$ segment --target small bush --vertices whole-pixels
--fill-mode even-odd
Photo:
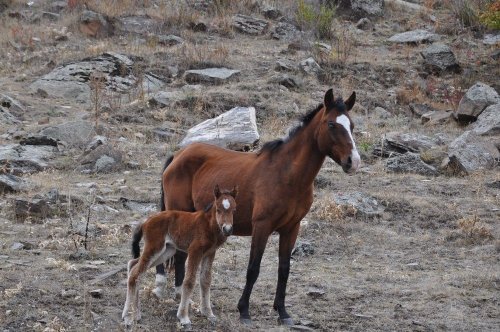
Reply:
[[[460,230],[461,230],[462,234],[468,242],[475,243],[480,243],[484,241],[493,239],[491,231],[485,224],[480,221],[477,215],[470,217],[466,217],[458,220],[457,225]]]
[[[499,30],[500,28],[500,1],[495,2],[489,5],[487,10],[483,11],[479,17],[480,22],[490,29],[495,29]]]
[[[315,10],[315,9],[311,4],[307,4],[304,0],[299,0],[296,15],[296,19],[298,23],[303,30],[309,29],[314,31],[318,38],[322,38],[329,39],[332,37],[332,24],[335,14],[335,9],[325,5],[320,5],[319,10]]]

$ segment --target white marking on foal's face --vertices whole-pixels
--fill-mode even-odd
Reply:
[[[228,199],[223,199],[222,203],[223,207],[227,210],[229,209],[231,205]]]
[[[341,125],[345,128],[351,140],[353,148],[352,147],[351,155],[352,165],[352,169],[355,170],[359,167],[360,163],[360,156],[357,150],[356,145],[352,136],[351,129],[351,124],[349,119],[344,113],[336,118],[336,122]]]

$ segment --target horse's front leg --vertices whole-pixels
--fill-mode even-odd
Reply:
[[[188,254],[189,256],[188,263],[187,272],[182,285],[182,290],[181,299],[177,313],[177,316],[180,321],[181,325],[188,326],[192,323],[189,318],[189,305],[196,279],[197,270],[201,261],[203,252],[202,248],[196,247],[189,250]]]
[[[254,226],[252,237],[252,239],[250,255],[246,278],[246,283],[241,297],[238,303],[238,309],[240,313],[240,321],[247,326],[252,324],[251,318],[249,312],[249,299],[254,285],[258,277],[260,270],[260,266],[269,235],[269,230]]]
[[[291,251],[292,251],[299,231],[300,223],[296,223],[291,230],[280,232],[279,251],[279,257],[278,278],[277,287],[274,304],[274,309],[279,313],[279,319],[281,324],[290,326],[293,325],[293,321],[290,317],[285,308],[285,304],[286,288],[289,274],[290,266]]]
[[[182,288],[183,282],[185,275],[185,268],[187,256],[187,253],[181,251],[177,251],[175,254],[174,258],[175,280],[175,292],[176,298],[180,298],[182,293]]]
[[[213,313],[211,307],[210,298],[211,274],[212,270],[212,266],[215,255],[215,250],[214,252],[206,255],[203,259],[201,263],[200,276],[201,300],[201,311],[202,315],[206,316],[212,323],[215,323],[216,317]]]

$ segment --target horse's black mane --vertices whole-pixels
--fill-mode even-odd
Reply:
[[[214,202],[210,202],[204,209],[205,214],[206,213],[209,212],[212,208],[214,204]]]
[[[277,139],[272,141],[266,142],[257,153],[259,155],[265,152],[274,152],[282,146],[289,141],[299,132],[308,125],[319,111],[323,108],[324,104],[320,103],[316,108],[301,116],[300,120],[300,124],[290,130],[288,136],[284,138]],[[345,112],[346,108],[344,101],[339,97],[335,102],[334,108],[336,108],[341,112]]]

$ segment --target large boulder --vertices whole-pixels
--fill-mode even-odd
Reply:
[[[6,172],[14,174],[19,174],[32,173],[42,171],[50,167],[49,160],[53,158],[57,150],[57,149],[52,146],[32,146],[28,145],[24,146],[16,144],[11,144],[7,145],[0,145],[0,169]]]
[[[472,131],[478,135],[489,136],[500,135],[500,103],[498,104],[490,105],[479,115],[477,121],[474,123]]]
[[[38,136],[44,137],[48,140],[54,140],[59,142],[70,147],[74,147],[81,148],[85,146],[91,139],[95,134],[94,125],[87,121],[81,120],[77,120],[51,126],[44,128],[39,132]]]
[[[348,13],[352,17],[359,18],[369,16],[382,16],[384,11],[384,0],[336,0],[339,6],[340,11]]]
[[[186,137],[181,141],[180,146],[185,146],[194,142],[203,142],[227,148],[238,150],[244,150],[254,146],[258,141],[260,137],[258,132],[254,107],[236,107],[222,114],[215,118],[207,120],[188,130]]]
[[[224,83],[238,76],[240,72],[239,70],[234,70],[222,67],[223,68],[211,68],[196,70],[187,70],[184,75],[186,82],[191,83],[199,83],[220,84]]]
[[[422,160],[419,154],[410,152],[408,152],[401,155],[395,156],[386,160],[385,168],[386,166],[387,171],[397,173],[414,173],[427,176],[438,176],[438,171],[432,166],[428,165],[424,162]]]
[[[407,43],[411,44],[424,43],[433,42],[439,40],[440,36],[433,33],[429,31],[420,29],[418,30],[408,31],[394,35],[388,39],[389,42],[398,43]]]
[[[446,45],[442,43],[434,43],[428,47],[421,52],[421,54],[424,59],[424,65],[429,71],[438,73],[447,71],[458,72],[460,68],[455,56],[451,49]]]
[[[458,107],[454,115],[457,120],[464,122],[470,122],[475,121],[480,114],[489,106],[495,104],[500,103],[500,97],[496,91],[492,87],[480,82],[478,82],[472,86],[461,99]]]
[[[484,169],[491,169],[496,166],[500,157],[500,153],[494,144],[488,140],[484,140],[471,131],[466,131],[449,145],[448,152],[448,159],[445,166],[450,167],[455,170],[459,170],[467,174]]]
[[[25,189],[26,185],[23,179],[12,174],[0,174],[0,194],[11,192],[16,192],[21,191],[24,187]]]
[[[398,149],[402,152],[418,152],[427,150],[442,143],[439,139],[416,133],[412,133],[390,132],[385,135],[385,140],[386,144],[396,149]]]
[[[265,33],[269,25],[267,21],[260,19],[244,15],[238,14],[233,17],[233,27],[238,31],[246,34],[255,35],[259,35]]]
[[[138,57],[130,57],[120,54],[109,52],[96,57],[85,59],[81,61],[67,64],[56,68],[47,74],[37,80],[30,85],[30,90],[44,95],[72,100],[89,105],[91,104],[91,94],[92,78],[95,78],[95,85],[104,91],[110,91],[122,94],[129,92],[141,82],[144,91],[154,92],[160,89],[164,84],[159,78],[154,75],[146,72],[143,77],[138,77],[133,70],[142,59]]]
[[[112,20],[108,17],[90,10],[84,10],[81,15],[79,21],[79,28],[82,33],[87,36],[98,38],[109,37],[114,34],[114,26]]]

